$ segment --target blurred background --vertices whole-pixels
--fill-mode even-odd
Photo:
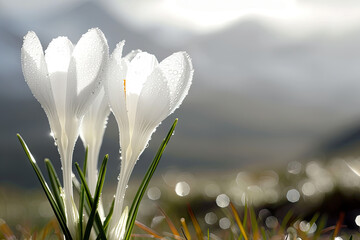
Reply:
[[[195,71],[193,84],[187,97],[181,107],[159,126],[149,145],[136,166],[133,179],[134,185],[143,174],[174,119],[179,117],[179,124],[155,175],[154,185],[146,200],[160,200],[162,186],[174,196],[189,197],[196,192],[210,201],[225,193],[238,205],[244,204],[244,192],[249,196],[253,193],[259,204],[274,204],[284,199],[285,203],[293,203],[313,198],[320,204],[330,194],[345,192],[345,199],[357,203],[360,181],[344,162],[356,160],[360,153],[360,2],[355,0],[177,0],[135,0],[131,1],[109,0],[97,1],[79,0],[45,1],[0,0],[0,200],[12,196],[10,189],[29,189],[36,192],[40,187],[16,137],[16,132],[21,134],[40,163],[45,157],[51,158],[59,170],[58,154],[51,137],[47,119],[40,105],[32,95],[22,76],[20,60],[20,51],[23,37],[29,30],[36,31],[45,50],[52,38],[62,35],[67,36],[74,44],[89,28],[98,27],[106,34],[111,52],[118,41],[126,40],[124,52],[139,49],[155,54],[160,61],[176,51],[187,51],[192,58]],[[102,148],[101,155],[110,153],[110,166],[106,180],[112,192],[111,183],[115,183],[119,168],[118,130],[114,118],[110,116]],[[84,155],[83,145],[79,140],[75,152],[75,160],[80,162]],[[351,213],[351,225],[360,210]]]

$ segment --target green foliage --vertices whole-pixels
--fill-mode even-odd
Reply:
[[[54,197],[45,180],[41,171],[36,162],[36,161],[28,148],[25,142],[19,134],[17,134],[17,136],[29,160],[31,165],[33,168],[41,185],[50,204],[59,223],[64,235],[66,239],[70,240],[73,238],[72,237],[68,228],[66,225],[66,222],[65,213],[62,208],[58,205]],[[49,171],[49,175],[51,174]]]
[[[108,159],[108,155],[106,155],[103,161],[100,169],[99,176],[96,187],[95,194],[92,205],[91,206],[91,210],[85,231],[84,236],[82,236],[82,239],[87,240],[89,239],[93,223],[94,223],[95,217],[97,213],[97,209],[105,178],[106,170],[106,166]],[[78,171],[81,176],[82,186],[85,186],[86,184],[85,178],[84,178],[83,174],[82,174],[78,164],[76,162],[76,167]],[[106,239],[105,230],[104,232],[103,227],[101,221],[100,222],[101,226],[97,226],[103,231],[99,230],[102,237],[102,239]],[[91,196],[87,196],[90,197],[91,199]]]
[[[70,232],[66,224],[66,217],[64,204],[62,196],[62,188],[58,177],[52,163],[49,159],[45,159],[45,163],[50,181],[51,191],[40,169],[22,137],[18,134],[18,138],[37,176],[56,217],[66,239],[71,240],[75,238],[86,240],[90,239],[91,230],[94,229],[97,235],[97,239],[107,240],[106,233],[108,225],[113,213],[114,201],[104,222],[102,222],[97,210],[105,179],[106,169],[108,159],[108,155],[105,156],[100,169],[94,196],[91,195],[85,176],[87,161],[88,149],[86,149],[84,165],[82,171],[78,163],[74,163],[79,176],[81,184],[80,187],[74,184],[80,194],[78,211],[79,217],[79,223],[77,236],[71,236]],[[146,173],[144,178],[138,189],[131,206],[126,227],[125,239],[130,239],[133,228],[139,207],[147,187],[158,165],[164,151],[170,139],[174,132],[178,119],[175,120],[166,137],[163,141],[158,150],[158,151]],[[85,225],[84,212],[84,208],[88,219]]]
[[[125,238],[126,240],[130,239],[132,230],[135,222],[136,217],[142,198],[151,179],[158,165],[162,155],[174,131],[178,121],[176,118],[166,137],[159,148],[157,153],[152,162],[146,173],[140,186],[135,196],[130,209],[129,214],[128,221],[127,219]]]

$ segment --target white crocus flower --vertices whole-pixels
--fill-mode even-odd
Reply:
[[[108,105],[108,100],[105,96],[104,88],[102,88],[87,112],[86,113],[82,121],[80,129],[80,136],[85,148],[88,147],[87,176],[87,182],[92,196],[94,196],[98,177],[98,164],[99,154],[103,139],[104,134],[106,127],[108,117],[110,113],[110,109]],[[98,208],[99,213],[101,218],[104,219],[104,212],[101,199]]]
[[[110,107],[116,119],[119,129],[121,153],[122,158],[120,175],[115,198],[114,213],[110,223],[110,231],[113,230],[119,221],[124,199],[125,191],[131,173],[137,160],[145,148],[152,134],[158,125],[180,105],[187,94],[191,84],[193,75],[193,69],[191,61],[187,53],[183,52],[174,53],[159,64],[155,56],[144,52],[139,52],[134,56],[122,58],[122,52],[123,44],[121,41],[117,46],[109,60],[108,66],[105,73],[106,77],[104,84],[106,93],[108,95]],[[110,232],[110,239],[115,239]]]
[[[72,157],[74,146],[79,134],[79,130],[81,121],[88,108],[99,92],[101,85],[101,80],[99,77],[108,58],[108,46],[105,38],[102,32],[98,29],[92,29],[83,35],[75,46],[65,37],[59,37],[51,41],[44,54],[40,41],[34,32],[29,32],[24,38],[23,46],[21,50],[22,66],[24,77],[34,96],[40,103],[47,115],[52,133],[58,148],[61,160],[63,175],[64,197],[64,201],[66,212],[67,224],[72,234],[75,235],[78,218],[76,209],[73,199],[72,172]]]

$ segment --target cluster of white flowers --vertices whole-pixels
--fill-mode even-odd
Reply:
[[[63,178],[64,202],[66,214],[67,224],[71,232],[75,233],[79,217],[73,197],[72,172],[72,157],[75,144],[79,134],[85,146],[89,148],[87,178],[91,193],[94,194],[98,175],[97,167],[100,148],[110,110],[114,115],[118,124],[121,154],[121,167],[117,189],[115,196],[114,214],[109,224],[108,239],[122,239],[127,216],[126,210],[122,215],[124,197],[129,178],[136,162],[148,143],[152,134],[158,125],[180,105],[187,94],[191,84],[193,75],[193,69],[191,61],[187,53],[183,52],[174,53],[159,63],[155,56],[139,50],[134,51],[122,58],[122,49],[125,41],[120,42],[110,56],[107,41],[101,30],[95,28],[90,30],[81,37],[77,44],[73,45],[67,37],[59,37],[51,41],[45,53],[37,36],[34,32],[30,32],[25,36],[21,52],[22,66],[24,77],[35,98],[39,101],[48,118],[51,130],[61,158]],[[99,209],[100,216],[105,217],[100,204]]]

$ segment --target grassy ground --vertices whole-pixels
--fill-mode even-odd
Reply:
[[[253,239],[351,239],[360,239],[359,229],[360,221],[360,178],[352,172],[342,160],[324,162],[318,161],[310,161],[306,163],[293,162],[279,169],[266,169],[256,168],[238,172],[195,174],[170,170],[155,175],[142,202],[139,212],[137,226],[134,230],[134,239],[160,238],[165,237],[169,239],[199,239],[201,235],[211,239]],[[1,239],[12,239],[14,235],[18,238],[58,238],[60,232],[44,194],[39,190],[22,190],[11,187],[1,187],[0,192],[0,224]],[[114,190],[112,186],[108,186],[104,193],[103,198],[105,204],[111,202],[111,194]],[[135,179],[129,187],[128,198],[133,196],[138,182]]]

